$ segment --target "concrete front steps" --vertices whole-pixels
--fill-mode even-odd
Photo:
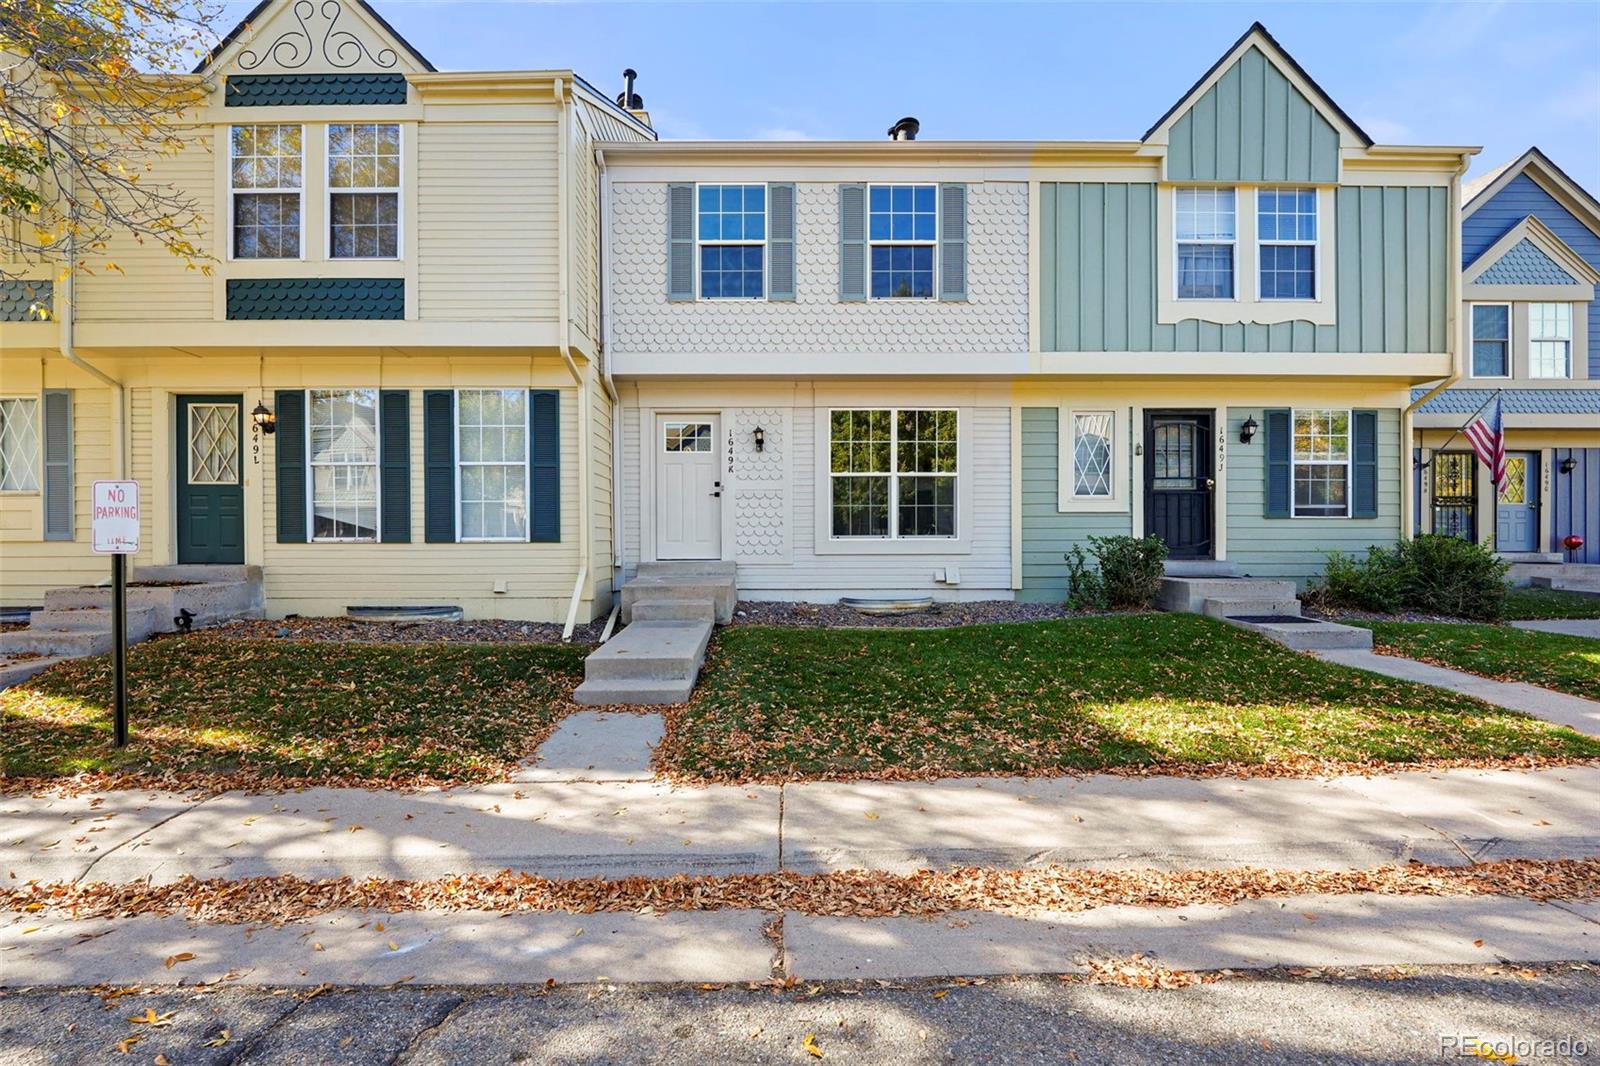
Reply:
[[[1169,566],[1158,599],[1158,607],[1167,611],[1203,614],[1256,633],[1295,650],[1322,650],[1372,647],[1372,635],[1368,629],[1304,618],[1294,582],[1242,576],[1232,563],[1204,561],[1177,561]]]
[[[163,566],[134,569],[127,593],[128,644],[138,643],[156,633],[176,631],[181,612],[188,611],[196,628],[239,617],[262,617],[261,568],[252,566]],[[0,634],[0,656],[28,653],[48,656],[75,657],[103,654],[113,649],[112,590],[108,584],[49,590],[42,610],[31,612],[27,628]]]
[[[587,657],[584,681],[574,692],[576,702],[587,705],[656,705],[686,702],[694,687],[715,625],[731,621],[737,597],[735,564],[719,562],[657,563],[640,564],[637,576],[622,589],[621,617],[626,628]]]
[[[1531,586],[1600,596],[1600,567],[1592,564],[1563,564],[1542,568],[1551,572],[1531,575],[1529,581]]]

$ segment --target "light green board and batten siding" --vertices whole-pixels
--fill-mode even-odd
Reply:
[[[1256,47],[1250,47],[1169,129],[1166,177],[1171,181],[1278,182],[1333,185],[1338,179],[1340,133]]]
[[[1128,535],[1131,528],[1130,512],[1061,514],[1058,510],[1059,414],[1056,407],[1022,408],[1020,417],[1021,451],[1022,587],[1016,598],[1029,602],[1064,602],[1066,594],[1066,554],[1075,544],[1086,547],[1089,536]],[[1129,441],[1120,442],[1123,456],[1129,452]]]
[[[1047,352],[1095,351],[1373,353],[1442,352],[1446,350],[1448,191],[1445,187],[1341,187],[1335,194],[1336,264],[1332,298],[1337,301],[1335,326],[1304,322],[1220,324],[1191,319],[1165,324],[1156,322],[1157,244],[1155,183],[1043,183],[1040,193],[1041,245],[1041,344]]]

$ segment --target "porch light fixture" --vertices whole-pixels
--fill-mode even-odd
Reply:
[[[1569,455],[1561,461],[1559,469],[1562,474],[1571,474],[1574,470],[1576,466],[1576,460]]]
[[[753,435],[754,445],[757,452],[763,452],[765,444],[765,432],[763,427],[758,426],[753,429]]]
[[[1260,427],[1253,416],[1247,416],[1246,421],[1240,426],[1239,440],[1241,444],[1249,445]]]
[[[276,423],[276,415],[259,401],[251,413],[252,423],[265,434],[270,435],[275,433]]]

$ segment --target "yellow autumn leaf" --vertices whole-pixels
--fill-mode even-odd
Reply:
[[[815,1032],[806,1034],[803,1043],[803,1049],[812,1057],[820,1059],[824,1057],[823,1052],[816,1042]]]
[[[202,1047],[211,1048],[222,1047],[227,1043],[231,1036],[231,1030],[227,1028],[223,1028],[217,1036],[202,1043]]]
[[[184,951],[177,953],[166,958],[165,963],[165,968],[170,969],[174,967],[177,963],[189,961],[196,957],[193,952]]]

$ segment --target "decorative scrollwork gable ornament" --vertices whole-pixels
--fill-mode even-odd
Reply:
[[[256,70],[269,60],[282,69],[299,70],[310,61],[318,45],[308,24],[319,12],[315,0],[296,0],[291,9],[297,26],[285,30],[262,50],[242,49],[237,62],[242,71]],[[323,61],[337,69],[349,69],[364,61],[383,69],[391,69],[397,65],[399,56],[391,47],[383,46],[375,54],[354,32],[337,26],[344,9],[339,0],[323,0],[319,15],[327,22],[319,43]]]

